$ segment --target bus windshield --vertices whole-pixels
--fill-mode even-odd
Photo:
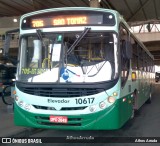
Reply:
[[[118,62],[117,35],[112,32],[100,31],[96,32],[92,32],[88,31],[83,37],[81,36],[82,32],[72,32],[56,33],[44,33],[38,32],[37,34],[33,34],[25,35],[21,37],[21,46],[20,63],[18,71],[18,81],[27,82],[36,82],[43,83],[47,82],[58,83],[56,82],[63,83],[67,83],[67,82],[71,83],[96,82],[109,81],[116,78],[118,74]],[[81,39],[78,37],[82,37]]]

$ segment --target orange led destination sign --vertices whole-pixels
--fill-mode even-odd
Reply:
[[[65,26],[78,26],[76,25],[83,26],[87,25],[102,26],[111,26],[115,25],[115,18],[113,14],[108,12],[103,12],[85,11],[78,11],[74,10],[76,11],[51,12],[46,13],[38,14],[31,16],[29,16],[23,19],[21,27],[23,28],[21,29],[26,29],[41,28]]]
[[[83,25],[88,23],[87,21],[87,17],[85,16],[79,16],[75,17],[76,16],[72,17],[62,17],[48,18],[36,19],[32,19],[31,23],[33,28],[34,26],[35,28],[38,27],[52,26],[56,26],[69,25]]]
[[[43,27],[44,25],[44,21],[40,19],[36,19],[38,20],[32,20],[32,27]]]
[[[59,25],[70,25],[83,24],[87,24],[87,17],[85,16],[81,16],[83,17],[73,17],[59,18],[53,19],[53,21],[52,21],[54,26]]]

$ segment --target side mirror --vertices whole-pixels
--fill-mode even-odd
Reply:
[[[3,49],[3,55],[4,57],[8,57],[9,55],[8,56],[10,46],[11,36],[12,35],[6,35],[4,44]]]
[[[131,59],[132,57],[132,45],[130,41],[126,41],[124,39],[122,42],[122,48],[120,49],[123,49],[123,54],[124,52],[123,57],[124,57],[128,59]]]
[[[5,34],[5,40],[4,45],[2,51],[3,49],[3,57],[11,62],[13,62],[11,63],[15,65],[19,62],[17,60],[10,57],[9,55],[10,43],[12,38],[12,34],[14,33],[18,33],[19,31],[19,29],[15,29],[13,30],[7,31]]]

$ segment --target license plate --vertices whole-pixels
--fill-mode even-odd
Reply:
[[[68,118],[65,116],[50,116],[50,122],[57,123],[67,123],[68,122]]]

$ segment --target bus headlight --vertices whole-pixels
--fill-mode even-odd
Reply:
[[[30,104],[26,104],[24,108],[27,110],[30,110],[31,107]]]
[[[19,99],[19,97],[17,96],[15,96],[15,101],[18,101]]]
[[[96,105],[91,105],[93,106],[89,106],[91,107],[89,108],[91,112],[95,112],[97,108],[96,109]]]
[[[19,101],[18,104],[20,107],[23,107],[24,102],[23,101]]]
[[[102,101],[103,102],[100,102],[99,106],[102,110],[103,109],[106,107],[106,102]]]
[[[108,102],[110,103],[114,103],[116,99],[115,97],[111,96],[108,97]]]

